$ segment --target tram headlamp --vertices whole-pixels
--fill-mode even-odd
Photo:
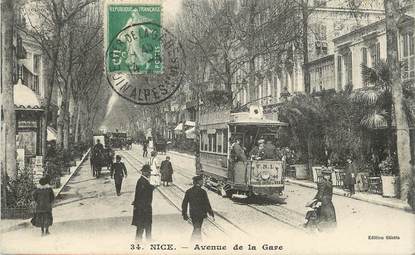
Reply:
[[[268,180],[270,177],[270,173],[267,171],[262,171],[260,175],[263,180]]]

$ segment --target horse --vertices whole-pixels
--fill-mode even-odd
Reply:
[[[94,177],[99,178],[101,173],[101,170],[103,166],[106,166],[106,161],[104,153],[101,151],[94,151],[91,156],[91,163],[92,173]]]

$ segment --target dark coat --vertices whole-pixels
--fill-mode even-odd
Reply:
[[[51,212],[52,210],[52,201],[53,203],[55,197],[52,188],[48,187],[40,187],[42,188],[37,188],[33,193],[33,198],[36,203],[36,213],[47,212]]]
[[[322,204],[318,211],[319,219],[319,227],[324,228],[335,227],[336,225],[336,215],[334,206],[332,202],[333,188],[331,181],[329,181],[324,179],[319,183],[318,184],[318,191],[315,197],[315,199],[316,199],[322,203]]]
[[[112,164],[111,169],[111,177],[115,177],[113,178],[117,180],[123,179],[124,176],[127,176],[127,171],[125,166],[123,162],[116,162]]]
[[[189,203],[190,205],[190,217],[193,218],[206,218],[208,213],[212,216],[214,215],[207,194],[207,192],[200,187],[198,186],[193,186],[193,187],[187,190],[185,194],[185,196],[182,203],[182,215],[187,217],[187,210]]]
[[[134,207],[133,214],[132,225],[139,226],[143,224],[143,222],[151,222],[152,216],[152,206],[153,194],[154,186],[151,185],[146,177],[142,176],[138,179],[136,186],[135,194],[135,198],[132,204]]]
[[[173,170],[171,162],[169,160],[165,160],[163,161],[162,162],[160,168],[161,177],[161,181],[168,182],[172,182],[172,178]]]
[[[245,153],[241,145],[237,143],[234,143],[232,147],[231,153],[231,157],[233,161],[238,162],[236,161],[241,161],[246,162],[247,160]]]
[[[352,185],[356,184],[356,179],[357,171],[355,166],[353,162],[349,164],[348,164],[347,168],[346,168],[344,180],[344,185]],[[354,177],[351,175],[354,174]]]
[[[267,144],[264,145],[264,159],[275,159],[276,157],[276,149],[275,145],[267,143]]]

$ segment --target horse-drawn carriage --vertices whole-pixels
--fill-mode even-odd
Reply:
[[[115,156],[114,152],[108,143],[108,139],[106,135],[94,135],[94,146],[92,147],[91,154],[91,161],[90,159],[93,176],[99,178],[101,174],[102,169],[104,166],[109,173],[110,170]]]
[[[154,142],[155,151],[156,151],[160,154],[166,154],[167,146],[167,142],[163,139],[157,139],[155,143]]]

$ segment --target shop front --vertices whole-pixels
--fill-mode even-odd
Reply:
[[[41,156],[43,154],[41,145],[42,141],[42,118],[44,113],[36,94],[31,89],[24,85],[20,81],[14,87],[14,100],[16,115],[16,147],[17,151],[18,167],[20,170],[34,162],[37,156]]]

